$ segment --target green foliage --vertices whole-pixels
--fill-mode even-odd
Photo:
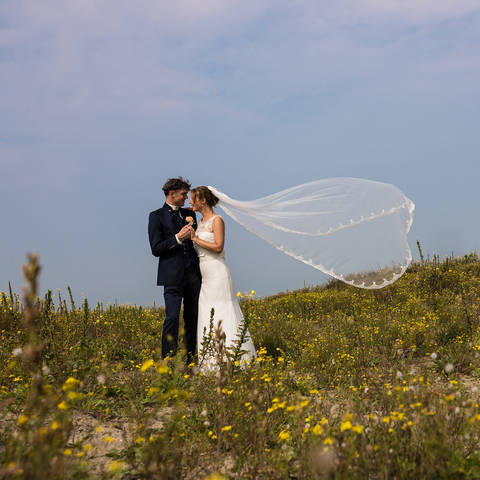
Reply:
[[[181,353],[166,362],[160,358],[160,341],[164,309],[124,305],[90,306],[87,300],[77,309],[69,288],[70,308],[60,296],[49,291],[43,300],[31,298],[24,308],[13,291],[0,293],[0,360],[4,366],[0,375],[0,476],[8,478],[35,478],[34,472],[51,472],[52,478],[85,478],[89,475],[107,478],[240,478],[244,479],[328,478],[480,478],[479,441],[480,409],[477,401],[480,382],[480,261],[476,253],[457,258],[424,259],[412,265],[400,280],[381,290],[359,290],[333,280],[324,286],[257,299],[250,294],[240,300],[245,320],[258,352],[258,359],[243,369],[238,360],[240,351],[225,359],[222,331],[213,327],[204,335],[207,348],[221,363],[221,368],[204,374],[195,366],[186,369]],[[240,346],[246,329],[238,334]]]

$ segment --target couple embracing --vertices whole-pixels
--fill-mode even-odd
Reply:
[[[179,319],[182,302],[184,307],[183,313],[187,356],[187,365],[193,361],[197,348],[201,349],[205,332],[209,332],[211,308],[215,311],[213,329],[221,320],[227,348],[235,346],[242,328],[243,316],[234,291],[233,284],[224,256],[225,227],[223,219],[212,210],[219,200],[208,187],[202,186],[192,189],[190,197],[191,209],[183,208],[191,188],[190,183],[181,177],[168,179],[162,188],[166,198],[163,207],[150,213],[148,231],[152,254],[159,258],[158,266],[157,285],[164,285],[165,317],[162,334],[162,357],[176,354],[178,341]],[[248,361],[255,357],[254,346],[247,330],[241,349],[244,353],[241,360]],[[212,366],[213,359],[206,358],[206,366]],[[197,224],[196,211],[202,216]]]

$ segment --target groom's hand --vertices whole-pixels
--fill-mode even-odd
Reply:
[[[177,234],[177,238],[182,241],[191,238],[192,231],[194,231],[191,225],[189,224],[187,225],[185,225]]]

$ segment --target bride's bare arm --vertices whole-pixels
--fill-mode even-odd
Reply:
[[[225,233],[225,227],[223,219],[218,216],[213,219],[213,224],[214,242],[208,242],[199,238],[200,237],[194,236],[192,239],[193,242],[202,247],[213,252],[217,253],[221,253],[224,247]]]

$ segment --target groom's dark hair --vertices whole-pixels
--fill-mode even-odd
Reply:
[[[190,190],[191,186],[190,182],[180,176],[180,177],[168,179],[163,186],[162,189],[166,197],[168,195],[170,191],[180,190],[181,189],[185,189]]]

